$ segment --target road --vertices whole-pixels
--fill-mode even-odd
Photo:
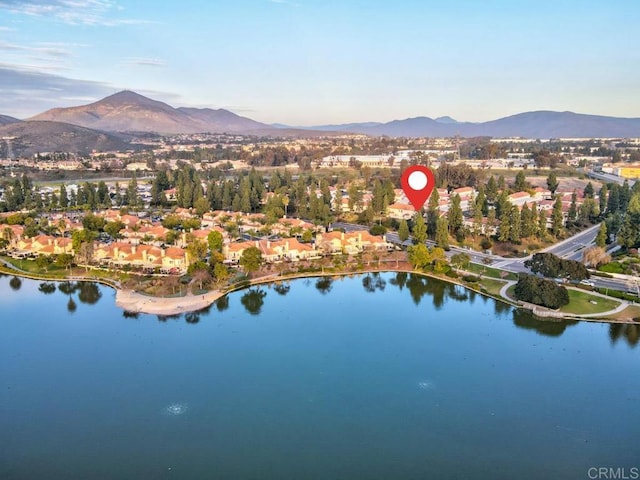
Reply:
[[[623,186],[625,180],[627,180],[630,187],[635,184],[635,180],[629,179],[615,175],[599,172],[588,171],[587,174],[588,177],[596,179],[606,183],[616,183]]]
[[[530,273],[529,269],[523,263],[531,257],[517,258],[507,258],[452,246],[446,254],[448,258],[457,253],[465,253],[469,255],[472,263],[483,264],[488,264],[495,268],[516,273]],[[584,249],[593,244],[600,225],[598,224],[544,250],[564,258],[578,261],[582,261],[582,253]],[[629,284],[627,280],[592,276],[590,280],[598,287],[624,291],[629,291]],[[332,224],[330,228],[341,228],[348,232],[369,229],[363,225],[339,222]],[[388,242],[406,247],[412,245],[411,239],[401,242],[396,232],[389,232],[384,236]],[[435,242],[427,240],[426,245],[434,246]]]
[[[588,247],[593,245],[601,224],[597,224],[565,240],[543,250],[546,252],[552,253],[562,258],[580,261],[582,260],[583,251]]]

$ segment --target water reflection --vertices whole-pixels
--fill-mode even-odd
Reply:
[[[435,279],[405,272],[382,274],[376,272],[365,274],[360,276],[362,286],[366,293],[384,292],[388,284],[397,287],[401,292],[406,288],[414,304],[419,305],[427,295],[436,311],[442,309],[447,301],[462,302],[473,304],[479,294],[458,285]],[[548,337],[560,337],[568,327],[575,325],[580,321],[549,319],[540,319],[527,310],[514,308],[507,304],[499,301],[493,301],[493,307],[496,317],[511,320],[516,327]],[[45,295],[52,295],[57,291],[67,296],[66,309],[71,315],[78,310],[78,302],[88,305],[95,305],[104,296],[100,286],[94,282],[75,282],[65,281],[60,283],[48,282],[39,282],[37,291]],[[612,345],[624,344],[634,348],[640,341],[640,324],[610,324],[608,328],[609,337]],[[170,320],[184,318],[186,323],[196,324],[209,314],[214,305],[218,312],[223,312],[230,308],[230,296],[225,294],[204,310],[176,315],[157,315],[158,321],[163,322]],[[268,292],[262,287],[253,287],[241,292],[240,303],[250,315],[260,315]],[[300,280],[299,285],[305,288],[315,288],[323,295],[328,295],[333,289],[335,278],[326,276],[316,278]],[[288,295],[292,287],[292,282],[282,282],[267,286],[281,296]],[[19,291],[23,285],[23,281],[20,277],[12,276],[8,283],[12,291]],[[139,319],[140,312],[122,311],[123,318]],[[488,297],[479,295],[483,302],[490,301]]]
[[[245,308],[247,312],[253,315],[257,315],[259,314],[264,303],[264,299],[267,294],[265,291],[259,288],[251,288],[241,297],[240,301]]]
[[[372,293],[377,290],[384,291],[386,286],[386,282],[379,273],[369,273],[364,276],[362,280],[362,284],[365,290],[366,291]]]
[[[56,285],[54,283],[48,282],[41,282],[39,286],[38,290],[42,293],[46,295],[50,294],[55,293],[56,289]]]
[[[534,315],[531,311],[524,309],[517,308],[513,310],[513,321],[515,326],[524,329],[536,331],[538,334],[551,337],[557,337],[563,334],[566,328],[577,324],[578,321],[563,320],[555,319],[540,319]],[[495,302],[499,304],[503,302]]]
[[[634,347],[637,345],[640,337],[640,325],[636,324],[609,324],[609,336],[613,345],[614,345],[622,338],[626,341],[629,346]]]
[[[316,280],[315,286],[318,291],[322,294],[324,295],[328,294],[331,290],[332,289],[333,279],[330,277],[321,277]]]
[[[224,295],[215,301],[215,305],[218,311],[222,312],[228,309],[229,307],[229,299],[228,295]]]
[[[278,283],[273,286],[273,290],[280,295],[284,296],[285,295],[289,292],[291,287],[289,283]]]
[[[13,291],[19,291],[22,285],[22,280],[18,277],[14,276],[9,282],[9,285]]]

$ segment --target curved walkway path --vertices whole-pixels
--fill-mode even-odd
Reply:
[[[602,319],[605,317],[619,313],[626,309],[631,303],[625,300],[620,299],[612,299],[619,302],[621,303],[614,309],[607,311],[598,313],[586,314],[570,314],[566,317],[576,318],[593,319]],[[508,296],[507,291],[511,286],[516,284],[518,282],[512,281],[508,281],[500,290],[500,296],[512,303],[517,301]],[[610,300],[613,298],[597,292],[588,292],[590,295],[605,298]],[[544,307],[537,307],[543,310],[547,310],[550,312],[556,312],[555,310],[547,309]],[[568,287],[569,289],[579,291],[585,291],[580,289],[572,287]]]

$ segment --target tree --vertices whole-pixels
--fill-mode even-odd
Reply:
[[[521,239],[521,215],[516,205],[512,205],[510,209],[509,216],[510,229],[509,230],[509,241],[513,243],[520,243]]]
[[[515,287],[514,292],[517,299],[526,302],[547,307],[548,308],[557,309],[569,303],[569,296],[566,288],[557,284],[551,280],[540,278],[530,275],[521,275]]]
[[[454,254],[451,258],[451,264],[457,269],[466,269],[469,265],[471,260],[470,256],[466,253],[462,252],[463,253],[458,253]]]
[[[571,203],[568,212],[568,222],[570,222],[575,223],[577,219],[577,195],[575,191],[575,189],[571,197]]]
[[[585,266],[580,262],[572,260],[563,259],[551,253],[545,252],[533,254],[531,259],[528,260],[523,264],[527,267],[534,273],[539,273],[546,277],[563,278],[568,278],[572,280],[582,280],[590,277],[589,273]]]
[[[526,191],[529,186],[525,175],[524,170],[520,170],[516,176],[515,178],[514,189],[517,192]]]
[[[111,236],[113,239],[117,239],[122,238],[120,231],[125,228],[125,224],[118,220],[116,220],[111,222],[107,222],[104,226],[104,232]]]
[[[203,290],[203,284],[209,282],[212,278],[210,273],[207,268],[199,268],[193,272],[193,280],[198,283],[200,292]]]
[[[189,259],[189,263],[193,263],[202,262],[206,256],[207,252],[207,245],[204,241],[194,238],[190,238],[187,244],[186,249]],[[188,238],[192,236],[192,234],[187,234]]]
[[[510,209],[504,208],[500,216],[499,221],[500,219],[500,224],[498,228],[498,240],[501,242],[505,242],[509,241],[510,237]]]
[[[406,220],[402,219],[399,224],[398,233],[399,240],[402,242],[406,241],[409,237],[409,230],[408,225]]]
[[[486,186],[485,191],[486,198],[488,202],[492,204],[496,201],[498,194],[498,187],[495,179],[493,175],[489,179]]]
[[[446,218],[440,217],[437,222],[436,228],[435,241],[437,246],[445,249],[449,248],[448,223]]]
[[[249,274],[258,270],[263,262],[262,253],[257,247],[253,246],[249,247],[243,251],[239,261],[245,272]]]
[[[432,263],[432,258],[427,246],[423,243],[420,243],[409,247],[408,252],[409,260],[411,264],[414,269],[423,269],[427,266]]]
[[[126,204],[135,207],[139,205],[139,199],[137,189],[138,189],[137,180],[135,173],[134,173],[128,185],[126,197]]]
[[[208,247],[211,252],[222,252],[223,244],[223,236],[220,232],[213,230],[208,234],[207,239]]]
[[[37,266],[39,270],[44,270],[46,273],[48,270],[48,268],[51,263],[51,258],[47,256],[40,254],[36,259],[36,266]]]
[[[606,184],[604,184],[600,190],[599,193],[599,210],[601,215],[604,215],[607,205],[608,189]]]
[[[611,256],[607,254],[604,248],[597,246],[588,248],[583,251],[583,263],[594,268],[600,267],[598,266],[611,262]]]
[[[607,238],[607,228],[605,223],[603,222],[600,226],[597,235],[595,239],[595,243],[597,247],[604,248],[606,244]]]
[[[592,183],[590,182],[588,182],[583,191],[584,197],[587,198],[594,198],[595,191]]]
[[[554,196],[559,184],[559,183],[557,179],[555,171],[551,171],[547,178],[547,181],[546,181],[548,188]]]
[[[562,203],[560,197],[558,196],[554,204],[551,217],[552,225],[551,229],[554,236],[558,237],[561,235],[563,227],[563,221],[564,219],[562,209]]]
[[[547,236],[547,213],[543,210],[538,211],[538,222],[537,235],[541,240],[545,240]]]
[[[69,204],[69,202],[66,187],[63,183],[60,187],[60,191],[59,202],[61,208],[66,208]]]
[[[427,230],[428,234],[431,238],[435,238],[437,221],[439,217],[439,194],[437,189],[434,189],[431,194],[428,201],[427,214]]]
[[[450,233],[458,239],[460,233],[463,226],[463,213],[461,207],[461,200],[459,195],[455,194],[452,198],[450,207],[447,216],[448,224]]]
[[[421,212],[416,212],[414,223],[413,232],[413,240],[414,244],[422,244],[426,242],[427,236],[427,229]]]
[[[526,238],[532,237],[536,232],[537,228],[536,221],[536,213],[535,209],[530,209],[527,203],[525,203],[522,208],[520,215],[521,233],[521,237]]]

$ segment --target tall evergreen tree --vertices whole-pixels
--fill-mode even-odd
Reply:
[[[451,202],[447,216],[449,228],[451,235],[458,237],[463,227],[463,213],[461,207],[461,200],[459,194],[454,194],[451,200]]]
[[[552,225],[551,229],[554,236],[558,237],[561,235],[563,227],[563,218],[562,203],[560,198],[558,195],[555,202],[553,207],[551,219]]]
[[[607,230],[606,223],[603,222],[600,226],[597,235],[595,239],[595,242],[597,246],[603,248],[606,246],[607,234]]]
[[[435,238],[437,223],[439,216],[439,194],[437,189],[434,189],[430,197],[428,202],[427,213],[427,231],[430,238]]]
[[[413,232],[412,231],[413,236],[413,240],[414,244],[425,244],[427,237],[427,228],[425,224],[424,219],[421,212],[416,212],[414,221]]]
[[[528,186],[525,175],[524,170],[520,170],[517,174],[515,178],[514,189],[517,192],[519,192],[527,190]]]
[[[437,246],[441,248],[447,249],[449,247],[448,224],[447,220],[443,217],[439,217],[437,221],[436,230],[435,241]]]
[[[68,193],[67,195],[66,185],[62,184],[60,188],[60,190],[59,203],[61,208],[67,208],[69,204]]]
[[[510,226],[509,231],[509,241],[516,243],[520,243],[521,239],[521,215],[516,205],[512,205],[509,214],[509,222]]]
[[[575,191],[575,189],[571,197],[571,203],[568,212],[568,222],[574,223],[576,222],[578,213],[577,208],[577,195]]]
[[[555,171],[551,171],[548,176],[546,181],[548,189],[550,190],[553,195],[555,195],[555,193],[559,185]]]
[[[486,198],[489,203],[494,204],[497,198],[498,194],[498,186],[496,180],[492,174],[487,183],[485,191]]]
[[[608,189],[606,184],[604,184],[600,190],[599,193],[599,206],[600,214],[604,216],[607,206]]]
[[[408,225],[406,220],[402,219],[399,223],[398,234],[399,239],[402,243],[403,242],[407,240],[409,236],[409,232]]]
[[[592,183],[588,182],[583,191],[583,194],[585,198],[594,198],[595,194],[594,188]]]

